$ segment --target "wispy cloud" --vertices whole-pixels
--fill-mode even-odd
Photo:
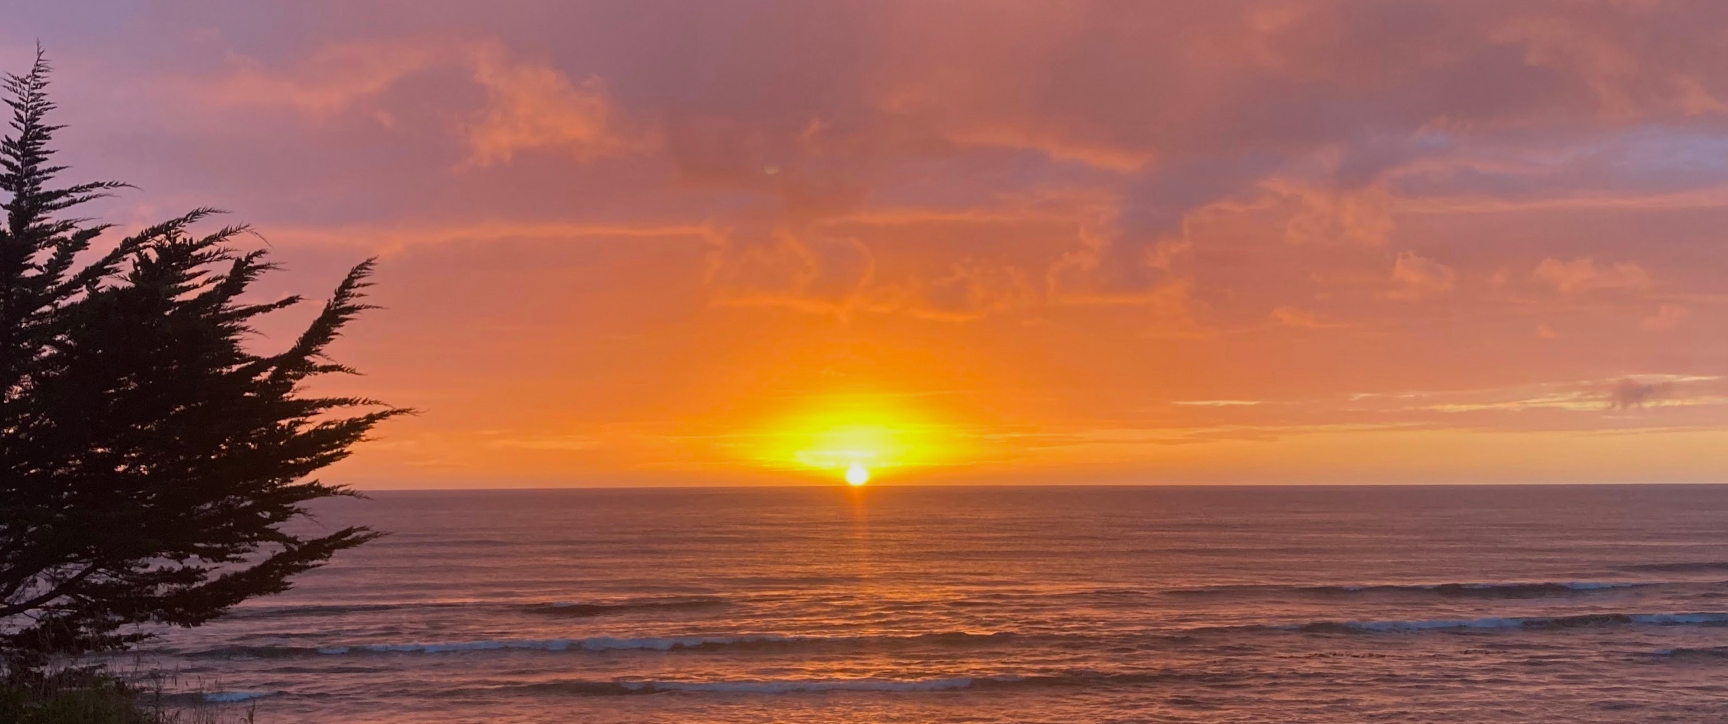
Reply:
[[[1562,293],[1575,293],[1599,290],[1630,290],[1648,288],[1652,282],[1649,272],[1639,265],[1631,262],[1620,262],[1599,267],[1592,258],[1582,257],[1567,261],[1552,258],[1544,259],[1536,268],[1533,275]]]
[[[234,56],[232,74],[214,86],[207,97],[219,103],[262,106],[287,105],[315,120],[327,120],[341,113],[363,111],[388,128],[395,126],[400,113],[384,96],[411,78],[444,67],[465,69],[474,83],[484,90],[487,100],[470,121],[455,122],[446,130],[453,135],[462,135],[468,150],[466,165],[483,166],[507,163],[519,152],[549,150],[581,161],[651,145],[653,136],[619,129],[613,104],[603,80],[593,76],[576,83],[555,67],[515,59],[500,40],[464,41],[420,39],[377,42],[350,42],[323,46],[290,68],[272,68],[253,58]]]

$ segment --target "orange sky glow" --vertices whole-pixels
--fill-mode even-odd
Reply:
[[[160,3],[93,12],[78,5],[32,4],[0,30],[0,61],[22,71],[39,38],[54,65],[63,157],[76,179],[115,178],[138,186],[104,202],[104,219],[131,229],[206,204],[256,226],[285,270],[262,283],[272,293],[324,294],[354,261],[380,256],[375,302],[337,352],[367,375],[326,385],[417,408],[324,477],[366,488],[839,483],[855,463],[882,484],[1699,482],[1728,480],[1728,3],[1700,1],[1220,0],[1213,2],[428,2]],[[272,322],[260,344],[284,344],[311,309]]]

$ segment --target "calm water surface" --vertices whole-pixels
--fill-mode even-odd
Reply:
[[[1478,722],[1687,722],[1728,720],[1728,487],[1301,488],[875,488],[381,493],[323,510],[325,525],[364,523],[395,533],[305,577],[287,594],[253,602],[225,621],[160,639],[154,661],[230,700],[255,697],[260,722]]]

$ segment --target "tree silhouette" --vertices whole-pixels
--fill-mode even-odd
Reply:
[[[380,534],[362,526],[304,535],[307,501],[355,493],[308,476],[341,458],[379,422],[406,412],[365,398],[312,396],[303,387],[314,376],[354,371],[323,356],[332,339],[360,312],[372,260],[353,267],[315,319],[287,351],[256,355],[245,346],[254,318],[298,303],[298,296],[260,304],[241,300],[250,285],[273,268],[261,251],[237,252],[229,242],[247,228],[233,225],[199,237],[189,229],[216,212],[202,208],[129,236],[105,252],[92,245],[109,226],[67,216],[65,212],[123,186],[113,181],[54,187],[62,167],[49,164],[55,126],[46,123],[49,68],[40,50],[28,74],[6,76],[12,134],[0,141],[0,190],[10,195],[0,236],[0,662],[10,677],[31,675],[52,657],[120,648],[147,638],[153,625],[197,626],[249,598],[287,590],[290,578]]]

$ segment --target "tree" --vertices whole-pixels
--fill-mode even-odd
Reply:
[[[0,236],[0,664],[13,677],[31,675],[52,657],[116,649],[141,641],[159,625],[195,626],[250,598],[287,590],[291,578],[380,535],[364,526],[307,535],[308,501],[356,493],[309,476],[342,458],[379,422],[407,412],[366,398],[314,396],[304,388],[313,377],[354,371],[323,356],[327,347],[357,314],[371,307],[361,301],[373,260],[355,266],[309,326],[287,350],[263,356],[247,350],[255,318],[301,302],[298,296],[260,304],[242,300],[251,283],[273,269],[262,251],[238,252],[230,242],[248,228],[232,225],[199,237],[190,229],[217,212],[202,208],[138,232],[103,252],[93,244],[110,225],[88,223],[65,212],[125,186],[111,181],[55,187],[50,143],[59,126],[47,124],[49,68],[40,51],[28,74],[6,76],[12,134],[0,141],[0,191],[10,195]]]

